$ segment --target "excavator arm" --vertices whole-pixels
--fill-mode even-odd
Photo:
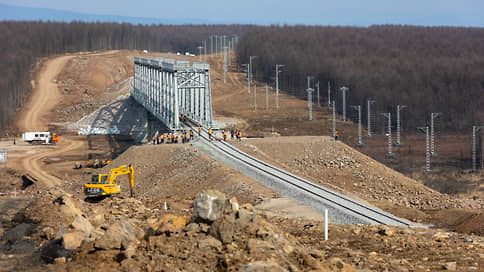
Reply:
[[[112,184],[116,184],[116,179],[118,176],[128,174],[128,177],[130,185],[130,193],[131,197],[134,197],[134,170],[132,164],[129,164],[129,166],[124,165],[117,168],[112,169],[109,173],[108,182]]]

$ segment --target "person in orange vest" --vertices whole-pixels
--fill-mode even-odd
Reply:
[[[160,137],[159,134],[156,138],[156,144],[160,144]]]
[[[194,134],[192,129],[191,128],[189,132],[190,138],[190,140],[193,140]]]
[[[161,134],[160,139],[160,143],[163,144],[164,142],[164,134]]]
[[[152,136],[152,144],[155,144],[155,140],[156,140],[155,136]]]
[[[208,128],[210,129],[208,131],[209,139],[212,140],[212,132],[213,134],[212,128]]]
[[[224,141],[227,141],[227,134],[224,130],[223,132],[223,137]]]
[[[335,131],[335,137],[334,135],[335,141],[337,141],[339,136],[339,132],[337,131]]]
[[[201,135],[202,127],[203,126],[199,126],[198,131],[199,137]]]
[[[171,141],[172,137],[170,133],[168,133],[167,136],[167,142],[168,144],[172,142]]]
[[[238,134],[238,140],[241,141],[241,137],[243,136],[241,136],[241,132],[239,129]]]
[[[182,143],[185,143],[186,139],[186,135],[184,132],[182,135]]]

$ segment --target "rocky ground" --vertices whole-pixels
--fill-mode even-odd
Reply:
[[[0,261],[3,270],[71,271],[84,270],[125,271],[434,271],[438,270],[477,271],[484,265],[484,240],[480,237],[427,229],[372,226],[355,226],[329,225],[329,241],[323,239],[323,222],[318,220],[290,219],[278,216],[269,216],[253,208],[251,204],[239,203],[235,197],[228,200],[225,194],[212,190],[198,193],[190,206],[188,214],[180,215],[170,209],[152,209],[145,206],[142,201],[130,198],[109,198],[96,203],[87,203],[69,195],[46,191],[13,217],[11,229],[3,233]],[[32,250],[19,256],[16,252],[26,248]],[[7,261],[15,258],[16,264]]]
[[[484,235],[484,216],[482,212],[484,205],[483,200],[461,199],[437,192],[387,167],[340,142],[336,142],[330,137],[303,136],[305,137],[280,137],[260,139],[249,139],[234,144],[249,153],[287,169],[299,175],[306,177],[314,182],[368,202],[392,213],[419,223],[439,225],[480,235]],[[473,219],[466,224],[462,224],[464,219],[468,218],[472,213]],[[449,225],[448,216],[455,218],[454,226]],[[458,218],[454,217],[458,210],[462,211],[462,216]],[[449,216],[445,215],[445,211],[449,213]]]
[[[189,145],[135,145],[132,136],[68,136],[66,124],[73,124],[86,115],[86,122],[96,121],[95,115],[101,115],[103,121],[111,122],[116,114],[104,114],[116,109],[116,99],[127,91],[128,78],[132,75],[131,56],[143,56],[140,52],[118,51],[108,55],[75,56],[56,80],[62,92],[62,103],[49,115],[50,125],[63,132],[60,138],[84,144],[68,154],[58,154],[41,157],[45,150],[54,150],[58,147],[0,144],[9,150],[9,166],[0,170],[0,271],[51,271],[228,271],[434,271],[438,270],[479,271],[484,267],[484,253],[482,201],[457,198],[436,192],[384,166],[341,143],[335,143],[327,137],[273,137],[269,139],[244,139],[238,146],[252,154],[330,188],[364,200],[396,214],[418,222],[438,225],[443,228],[405,228],[373,226],[330,225],[329,240],[325,241],[321,216],[315,215],[307,208],[285,199],[254,181],[211,159]],[[242,75],[229,72],[227,84],[222,83],[221,60],[212,61],[211,73],[215,116],[223,126],[243,128],[243,136],[304,135],[310,133],[329,134],[328,112],[326,108],[314,109],[313,118],[323,125],[316,127],[306,120],[306,102],[282,94],[279,111],[273,108],[274,95],[271,90],[270,111],[253,110],[252,95],[248,96]],[[81,188],[93,173],[106,173],[113,168],[131,162],[135,169],[135,198],[128,198],[129,187],[126,177],[119,179],[124,192],[120,197],[86,201]],[[63,181],[60,186],[47,188],[34,184],[22,191],[22,158],[31,154],[40,155],[42,168]],[[94,158],[115,160],[103,169],[73,169],[74,163]],[[340,131],[345,134],[355,131],[351,124]],[[260,95],[258,105],[265,105],[264,97]],[[154,54],[161,57],[172,56],[167,54]]]

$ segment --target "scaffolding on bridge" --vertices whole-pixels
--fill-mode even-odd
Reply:
[[[130,94],[139,103],[165,124],[170,130],[177,130],[181,128],[179,117],[181,113],[195,122],[206,127],[212,127],[212,117],[209,64],[193,62],[193,64],[187,61],[160,58],[150,59],[134,58],[134,87]]]

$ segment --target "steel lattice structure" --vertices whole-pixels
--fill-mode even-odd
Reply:
[[[187,61],[176,61],[172,59],[146,59],[134,58],[134,87],[131,93],[132,97],[166,125],[170,129],[175,130],[180,129],[179,115],[183,114],[201,125],[208,127],[212,127],[212,117],[209,64],[203,63],[193,63],[192,65]]]

